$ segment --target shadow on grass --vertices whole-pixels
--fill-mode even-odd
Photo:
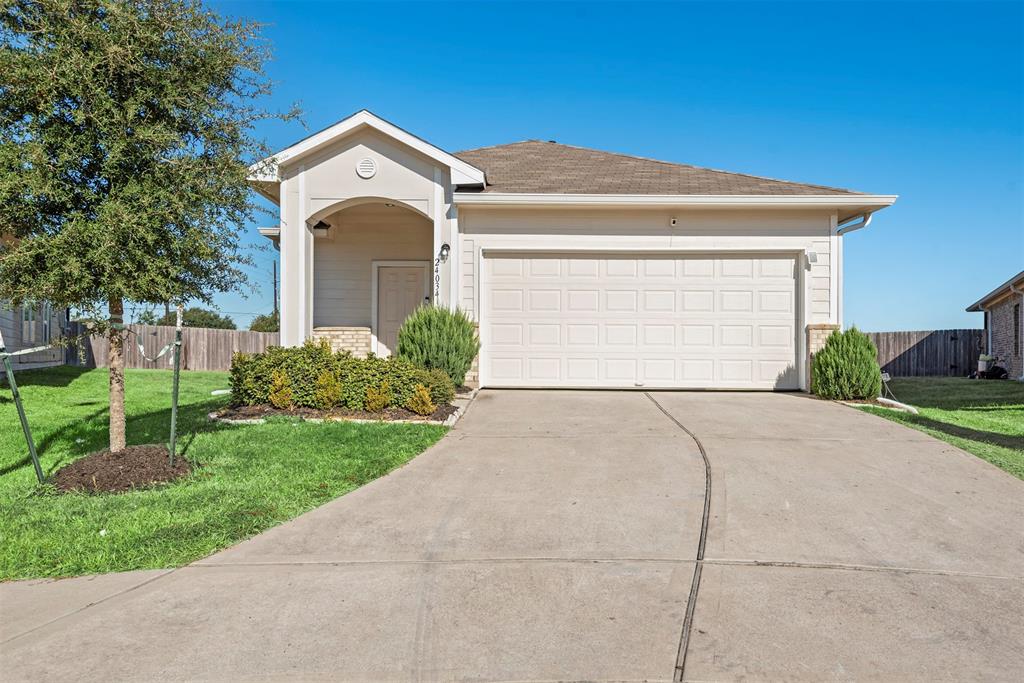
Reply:
[[[95,369],[76,366],[63,365],[16,371],[15,376],[19,388],[23,387],[34,386],[65,387],[78,378]],[[0,385],[5,390],[9,390],[5,374],[0,371]]]
[[[1006,409],[1024,405],[1024,383],[1005,380],[973,380],[962,378],[897,378],[890,384],[898,400],[906,402],[921,408],[934,408],[946,410],[977,410]]]
[[[36,442],[37,451],[41,460],[45,460],[53,448],[60,448],[63,452],[46,465],[45,474],[48,479],[62,467],[79,458],[107,447],[109,421],[106,415],[109,408],[105,405],[91,413],[48,433]],[[198,434],[235,429],[239,426],[209,420],[208,416],[210,412],[223,406],[223,400],[211,400],[178,406],[178,453],[184,457]],[[152,443],[168,443],[171,411],[169,407],[157,411],[129,416],[127,420],[126,433],[128,446]],[[0,477],[32,464],[26,448],[26,456],[0,470]]]
[[[951,436],[1002,447],[1010,449],[1024,451],[1024,437],[1015,436],[965,427],[936,420],[920,415],[908,415],[905,416],[906,422],[943,433]]]

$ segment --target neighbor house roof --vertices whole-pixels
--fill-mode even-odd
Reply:
[[[662,161],[538,140],[526,141],[488,147],[453,153],[456,157],[484,171],[486,183],[481,192],[506,193],[633,195],[859,195],[863,193],[840,188],[780,180]]]
[[[1019,291],[1024,290],[1024,271],[1021,271],[974,303],[965,310],[969,312],[978,312],[984,310],[985,306],[1007,296],[1012,293],[1012,287]]]

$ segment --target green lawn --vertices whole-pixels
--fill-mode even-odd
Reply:
[[[952,444],[981,458],[1024,480],[1024,383],[1013,381],[929,377],[925,378],[898,378],[891,381],[890,386],[897,399],[919,408],[920,416],[871,406],[864,409],[894,421],[913,427]]]
[[[8,387],[0,385],[0,579],[74,575],[182,565],[263,531],[368,482],[407,462],[439,439],[447,431],[439,426],[399,424],[308,423],[281,419],[262,425],[229,426],[207,420],[206,413],[226,403],[226,397],[211,397],[211,390],[227,388],[227,373],[183,372],[179,418],[179,451],[200,467],[189,478],[163,487],[124,494],[56,494],[52,488],[37,486]],[[62,466],[107,444],[107,371],[64,367],[17,374],[45,472],[50,475]],[[128,370],[126,384],[129,443],[166,442],[169,424],[171,373],[163,370]]]

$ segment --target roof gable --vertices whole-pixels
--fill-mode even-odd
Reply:
[[[457,152],[455,156],[485,171],[487,183],[482,192],[511,193],[637,195],[859,195],[863,193],[840,188],[786,181],[718,170],[536,140],[520,142]]]
[[[456,185],[483,185],[485,173],[470,163],[439,148],[364,109],[296,143],[253,165],[250,180],[254,182],[275,182],[279,180],[278,169],[308,156],[339,140],[367,127],[396,140],[444,166],[450,167],[452,174],[452,183]]]

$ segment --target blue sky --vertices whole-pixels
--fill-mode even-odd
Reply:
[[[981,316],[962,309],[1024,266],[1024,3],[663,3],[447,3],[211,2],[219,12],[261,21],[277,55],[267,69],[277,85],[271,106],[300,102],[306,125],[273,123],[258,131],[275,150],[364,107],[449,151],[536,138],[772,177],[901,195],[896,205],[879,213],[870,227],[846,238],[845,322],[869,330],[981,327]],[[246,326],[252,314],[271,309],[270,266],[275,252],[256,253],[258,290],[219,296],[215,304]]]

